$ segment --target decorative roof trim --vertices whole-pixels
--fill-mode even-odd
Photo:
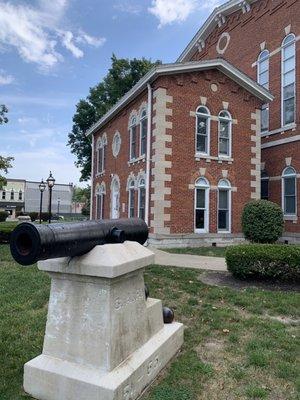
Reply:
[[[189,54],[193,51],[197,49],[197,44],[200,40],[205,41],[206,39],[216,26],[220,26],[220,24],[225,23],[224,18],[229,15],[236,11],[240,10],[244,13],[250,10],[251,4],[259,0],[249,0],[245,1],[241,0],[230,0],[222,5],[214,9],[214,10],[190,42],[184,50],[179,57],[176,62],[184,62]]]
[[[213,69],[217,69],[255,96],[267,103],[268,102],[274,99],[273,95],[266,89],[257,83],[247,75],[222,58],[219,59],[202,61],[201,62],[197,61],[184,63],[159,65],[151,70],[129,91],[97,122],[87,130],[86,134],[87,136],[95,132],[105,124],[117,113],[125,106],[129,103],[138,95],[147,88],[147,84],[152,82],[160,76],[163,75],[167,75],[179,73],[185,73]]]

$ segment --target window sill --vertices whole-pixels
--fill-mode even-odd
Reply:
[[[297,127],[298,126],[294,123],[293,123],[272,131],[263,132],[261,133],[261,137],[265,137],[268,138],[270,136],[275,135],[273,134],[283,133],[290,130],[295,130]]]
[[[143,156],[140,156],[134,159],[128,161],[128,165],[129,165],[141,162],[141,161],[144,162],[145,162],[146,157],[144,156],[146,155],[141,155]]]
[[[233,158],[229,157],[223,157],[219,156],[219,157],[212,156],[196,153],[195,156],[196,161],[205,160],[207,161],[205,162],[217,161],[220,163],[225,162],[231,163],[235,160]]]
[[[99,173],[96,173],[96,178],[99,177],[101,177],[105,175],[105,170]]]
[[[297,221],[298,219],[297,215],[284,215],[284,220],[287,221]]]

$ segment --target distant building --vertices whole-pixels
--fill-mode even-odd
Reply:
[[[72,183],[70,184],[55,184],[52,191],[52,213],[57,214],[72,214],[72,203],[73,193],[74,187]],[[26,181],[25,198],[25,212],[39,212],[40,202],[40,193],[39,186],[40,182]],[[47,187],[43,195],[43,204],[42,211],[47,213],[49,204],[49,192]]]
[[[40,182],[36,182],[17,179],[7,179],[7,184],[0,191],[0,211],[8,211],[13,218],[15,218],[17,212],[40,212],[40,193],[39,186]],[[72,183],[68,184],[57,184],[56,182],[52,192],[52,214],[70,214],[74,213],[72,200],[73,196],[74,187]],[[49,191],[47,187],[43,194],[43,204],[42,211],[47,213],[49,205]]]
[[[25,201],[24,203],[25,195],[25,191],[26,181],[17,179],[8,179],[6,185],[0,191],[0,211],[7,211],[14,219],[17,211],[24,211]]]

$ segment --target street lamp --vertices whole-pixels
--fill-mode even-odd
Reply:
[[[57,213],[59,217],[60,205],[60,198],[58,198],[57,201]]]
[[[52,196],[52,190],[55,183],[55,180],[52,175],[52,173],[50,170],[50,174],[47,180],[47,184],[49,189],[49,209],[48,207],[49,215],[49,221],[48,219],[49,225],[51,222],[51,214]]]
[[[39,185],[40,195],[40,209],[39,222],[41,225],[42,221],[42,208],[43,196],[43,192],[44,192],[46,188],[46,184],[45,183],[42,179]]]

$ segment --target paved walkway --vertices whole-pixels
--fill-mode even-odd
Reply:
[[[181,254],[169,253],[152,247],[148,247],[155,253],[155,263],[160,265],[181,267],[186,268],[190,268],[204,270],[223,271],[227,270],[226,266],[225,259],[220,257],[210,257],[193,255],[185,254]]]

